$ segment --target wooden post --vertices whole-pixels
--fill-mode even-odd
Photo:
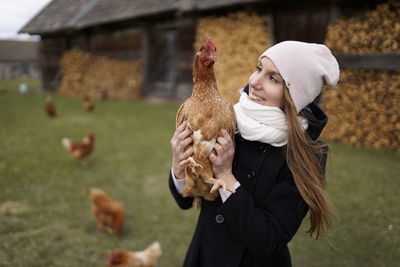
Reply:
[[[141,59],[140,57],[142,73],[143,80],[142,85],[140,89],[140,96],[144,96],[146,88],[148,88],[149,80],[148,81],[149,55],[149,29],[147,25],[143,24],[141,28],[141,41],[140,41]]]
[[[267,23],[268,41],[268,47],[269,47],[273,46],[276,42],[276,40],[274,32],[274,20],[272,12],[269,11],[266,16],[267,18]]]
[[[391,53],[369,54],[352,54],[334,53],[334,55],[338,61],[340,68],[355,69],[367,69],[388,70],[396,70],[400,71],[400,53]]]

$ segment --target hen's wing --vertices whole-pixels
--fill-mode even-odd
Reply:
[[[227,130],[228,132],[231,136],[232,137],[234,136],[235,132],[237,126],[236,117],[233,105],[230,105],[230,109],[231,113],[230,115],[231,115],[229,120],[230,124],[229,130],[228,128]]]
[[[122,209],[121,205],[119,203],[115,202],[108,201],[104,201],[97,205],[97,208],[103,213],[109,215],[113,214],[116,212],[117,212]]]
[[[183,102],[178,111],[176,117],[176,128],[179,127],[186,118],[184,111],[185,107],[186,103],[187,105],[188,100],[184,101],[186,102]]]

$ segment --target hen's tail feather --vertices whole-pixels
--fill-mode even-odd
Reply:
[[[193,203],[194,208],[198,210],[201,208],[202,198],[197,196],[197,197],[194,198]]]
[[[71,140],[67,138],[63,138],[62,141],[62,145],[63,145],[65,149],[69,151],[71,146]]]

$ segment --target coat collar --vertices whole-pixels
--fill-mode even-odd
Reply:
[[[309,125],[306,131],[309,136],[312,140],[317,140],[328,121],[328,118],[319,106],[313,102],[312,102],[300,111],[303,115],[308,121]]]

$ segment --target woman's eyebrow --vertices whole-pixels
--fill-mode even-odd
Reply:
[[[280,75],[281,74],[275,71],[267,71],[267,74],[275,75],[279,78],[283,80],[282,76]]]
[[[283,79],[281,75],[279,75],[281,74],[275,71],[267,71],[267,74],[270,74],[278,76],[278,79],[279,77],[282,81]],[[259,67],[260,66],[262,66],[262,64],[260,60],[258,62]]]

